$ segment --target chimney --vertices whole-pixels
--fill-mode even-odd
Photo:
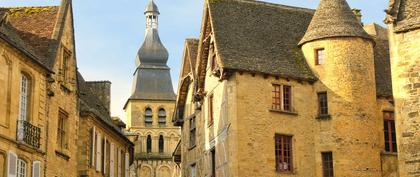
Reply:
[[[353,8],[352,10],[360,24],[363,26],[364,26],[362,20],[362,18],[361,9],[359,9]]]
[[[111,82],[109,81],[88,81],[86,83],[94,94],[97,96],[102,103],[101,103],[110,113],[110,105],[111,87]]]

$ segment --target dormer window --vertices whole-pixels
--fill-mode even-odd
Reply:
[[[145,125],[148,126],[152,126],[153,120],[153,116],[152,109],[150,108],[146,108],[145,113]]]
[[[318,48],[320,49],[316,49],[315,52],[315,61],[316,65],[321,65],[325,63],[325,49],[323,48]]]

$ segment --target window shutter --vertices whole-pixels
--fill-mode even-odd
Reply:
[[[114,161],[114,154],[115,156],[114,149],[114,145],[115,144],[111,143],[110,148],[110,173],[109,177],[114,177],[114,168],[115,170]]]
[[[40,172],[40,167],[41,169],[40,165],[40,161],[35,161],[33,162],[32,173],[32,177],[41,177]]]
[[[100,172],[101,170],[101,134],[99,133],[97,134],[96,149],[96,171]]]
[[[129,153],[125,153],[125,177],[129,177]]]
[[[17,175],[17,155],[15,153],[11,152],[9,152],[8,155],[8,168],[7,172],[8,176],[6,177],[16,177]]]
[[[95,161],[95,152],[96,154],[95,147],[95,138],[96,136],[95,127],[92,128],[91,137],[92,135],[91,139],[92,137],[91,142],[91,165],[92,167],[96,164],[94,163]]]
[[[107,150],[106,148],[107,140],[105,136],[104,136],[103,151],[103,174],[106,174],[107,165],[106,162],[107,155],[106,154]]]
[[[121,149],[117,148],[117,158],[118,164],[117,168],[118,166],[117,173],[117,177],[121,177],[121,155],[120,150]]]

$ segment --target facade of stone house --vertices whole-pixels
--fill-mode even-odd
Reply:
[[[110,117],[110,104],[111,82],[107,81],[85,81],[81,74],[78,72],[78,83],[80,103],[80,117],[78,141],[78,176],[85,177],[131,177],[129,168],[132,163],[133,159],[134,144],[125,136],[125,125],[120,119]]]
[[[173,112],[175,104],[175,94],[173,90],[170,74],[170,69],[166,64],[169,56],[168,52],[160,40],[158,32],[158,21],[160,13],[155,3],[151,0],[147,6],[145,11],[146,23],[145,38],[143,44],[137,53],[136,64],[136,68],[133,81],[132,93],[124,107],[127,117],[127,136],[135,143],[134,162],[132,169],[137,176],[148,177],[175,177],[179,176],[179,167],[174,161],[172,157],[172,153],[180,139],[180,129],[171,123],[171,116]]]
[[[132,161],[133,144],[123,133],[125,126],[122,122],[111,118],[109,112],[110,82],[85,82],[82,76],[77,74],[73,21],[72,2],[68,0],[63,0],[60,6],[28,7],[0,8],[0,96],[1,102],[0,117],[0,176],[8,177],[27,176],[38,177],[42,176],[46,177],[105,176],[126,177],[130,176],[128,169]],[[93,142],[92,138],[95,138],[96,149],[92,149]],[[115,160],[113,169],[111,160]],[[115,175],[110,175],[113,170]],[[92,162],[92,156],[96,158]],[[100,166],[99,171],[96,166]]]
[[[55,176],[59,177],[72,176],[77,176],[77,145],[77,136],[70,136],[77,134],[78,120],[76,66],[72,10],[71,1],[63,0],[60,6],[0,8],[0,28],[2,59],[0,96],[2,100],[1,136],[0,140],[1,162],[0,175],[9,177],[18,176]]]
[[[391,65],[393,88],[393,93],[395,101],[395,110],[398,152],[400,175],[402,177],[420,176],[420,133],[419,129],[420,125],[419,121],[420,107],[419,98],[420,78],[419,74],[420,70],[420,13],[418,9],[420,8],[420,2],[411,0],[390,0],[389,6],[385,13],[387,13],[385,21],[388,25],[390,42]]]
[[[199,40],[187,39],[183,58],[173,124],[181,126],[182,140],[180,144],[182,176],[218,177],[293,176],[353,176],[361,177],[398,176],[397,149],[395,139],[394,102],[392,92],[387,30],[376,24],[362,25],[345,0],[322,0],[316,10],[248,0],[219,1],[207,0],[205,4],[200,36]]]

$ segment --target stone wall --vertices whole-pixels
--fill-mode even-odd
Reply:
[[[153,177],[153,175],[159,175],[159,177],[177,177],[180,173],[179,167],[173,162],[172,155],[180,139],[180,128],[172,125],[172,117],[175,105],[174,101],[144,100],[129,100],[125,108],[127,119],[128,133],[129,131],[130,136],[137,136],[137,141],[134,141],[135,147],[135,161],[132,167],[137,174],[143,177]],[[152,119],[153,121],[151,126],[145,124],[145,112],[146,108],[150,108],[152,111]],[[159,111],[162,107],[166,113],[166,121],[165,125],[159,125]],[[164,153],[159,153],[159,137],[162,135],[164,139]],[[149,134],[151,136],[152,144],[152,148],[150,153],[147,153],[147,138]]]
[[[114,172],[114,177],[118,177],[118,150],[124,154],[121,158],[121,177],[124,177],[125,169],[125,153],[129,153],[130,145],[126,140],[119,135],[110,127],[100,120],[100,118],[92,114],[81,115],[80,122],[78,140],[78,176],[98,177],[109,176],[112,168]],[[93,163],[91,158],[92,136],[92,132],[94,128],[96,133],[101,133],[101,139],[107,138],[106,139],[109,144],[106,155],[106,169],[101,168],[101,172],[96,170],[96,154]],[[114,166],[110,167],[110,154],[114,155]],[[114,146],[114,151],[112,152],[109,150],[112,143]]]
[[[333,153],[334,165],[334,171],[337,176],[344,176],[373,177],[381,175],[381,167],[380,154],[381,150],[379,145],[380,139],[379,135],[382,122],[376,115],[376,93],[374,67],[373,43],[371,41],[359,38],[333,38],[323,39],[312,42],[306,43],[302,47],[307,63],[319,80],[315,85],[313,96],[316,100],[316,93],[321,92],[327,92],[328,96],[328,106],[330,118],[326,119],[320,118],[320,129],[316,130],[317,134],[315,137],[316,157],[317,166],[321,167],[321,160],[320,156],[321,152],[330,151]],[[315,65],[315,50],[323,47],[325,64]],[[317,169],[317,175],[322,175],[321,171]]]
[[[27,164],[27,172],[32,171],[32,163],[35,161],[41,161],[41,174],[44,175],[45,160],[45,154],[47,145],[46,140],[47,117],[46,113],[47,111],[46,70],[42,68],[17,50],[10,46],[2,40],[0,40],[0,125],[0,176],[6,176],[7,168],[8,153],[12,152],[17,155],[17,158],[24,160]],[[38,127],[41,131],[40,138],[40,147],[38,148],[29,145],[24,142],[17,139],[17,129],[18,127],[17,120],[19,113],[20,91],[20,84],[22,73],[24,73],[28,76],[30,84],[29,88],[29,98],[28,103],[29,105],[27,121],[34,126]]]
[[[76,60],[73,34],[74,34],[72,23],[73,24],[71,11],[72,10],[65,5],[60,7],[60,12],[66,15],[63,22],[63,29],[59,47],[57,50],[55,62],[53,66],[53,70],[56,74],[52,75],[55,81],[50,88],[54,95],[47,100],[49,104],[48,109],[48,136],[47,161],[46,176],[69,177],[77,176],[77,140],[79,120],[78,101],[76,78]],[[57,139],[59,113],[62,112],[67,114],[65,126],[66,136],[65,138],[66,148],[60,148]],[[68,50],[71,54],[71,58],[68,62],[67,74],[67,78],[63,78],[62,71],[63,54],[64,50]]]
[[[397,135],[397,139],[399,158],[400,176],[403,177],[420,176],[420,124],[419,120],[420,114],[420,104],[419,100],[420,92],[420,57],[419,53],[420,49],[420,29],[414,29],[414,30],[397,33],[393,33],[393,25],[389,25],[390,31],[389,40],[390,38],[391,61],[391,65],[393,88],[393,93],[395,101],[395,110]]]

